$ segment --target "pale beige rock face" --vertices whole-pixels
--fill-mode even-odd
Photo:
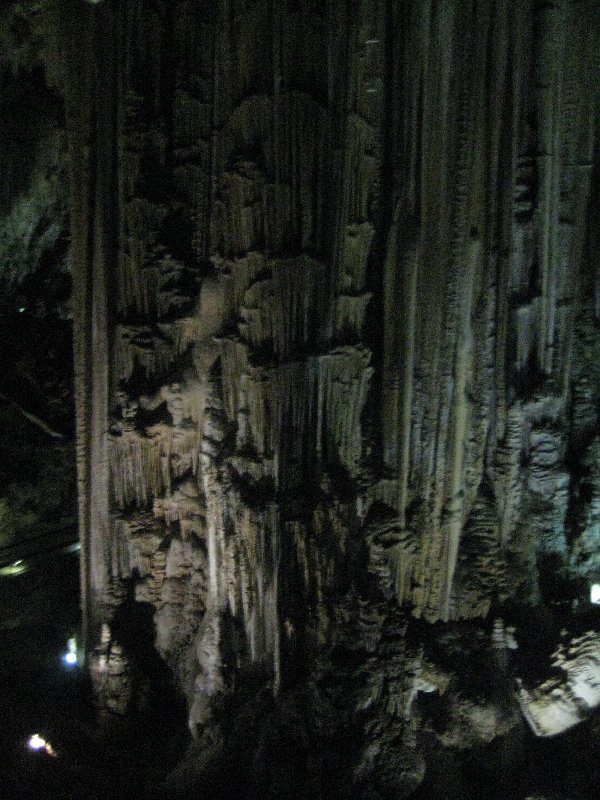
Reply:
[[[518,697],[524,716],[535,734],[542,737],[555,736],[573,727],[589,716],[600,703],[600,635],[595,631],[588,631],[579,636],[570,636],[564,630],[562,640],[557,649],[552,655],[551,666],[554,672],[554,676],[540,683],[529,690],[521,685]]]

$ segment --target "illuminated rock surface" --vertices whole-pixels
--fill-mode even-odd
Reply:
[[[518,697],[525,717],[536,735],[541,736],[552,736],[569,729],[587,717],[600,703],[600,635],[592,631],[561,644],[553,656],[552,667],[558,671],[558,675],[545,681],[537,686],[530,692],[521,686]]]
[[[98,698],[118,714],[144,701],[161,662],[185,698],[194,743],[168,791],[212,780],[226,796],[396,798],[443,790],[434,762],[454,759],[456,787],[461,757],[525,735],[519,700],[535,733],[552,734],[569,727],[596,705],[594,635],[574,643],[556,682],[517,686],[505,634],[492,620],[528,608],[569,613],[588,602],[588,584],[598,580],[598,404],[600,399],[598,107],[600,10],[595,2],[427,2],[233,3],[56,0],[18,12],[40,26],[47,79],[65,97],[71,171],[79,505],[84,623]],[[14,62],[30,57],[12,44]]]

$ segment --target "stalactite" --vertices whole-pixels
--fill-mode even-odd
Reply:
[[[82,42],[97,34],[96,57],[109,56],[97,74],[86,61],[85,85],[71,90],[76,294],[78,427],[84,592],[95,620],[109,622],[127,590],[154,607],[158,646],[189,702],[191,731],[201,738],[220,725],[212,715],[225,694],[233,704],[249,675],[285,704],[301,684],[344,711],[366,748],[347,766],[348,795],[407,796],[424,778],[417,734],[418,692],[442,693],[448,724],[435,740],[454,751],[487,743],[516,724],[496,694],[482,705],[459,692],[406,635],[421,636],[428,623],[466,620],[471,631],[504,601],[539,597],[538,561],[581,557],[586,579],[598,570],[582,527],[596,524],[596,493],[568,537],[570,499],[582,484],[568,479],[574,441],[588,442],[597,422],[596,353],[594,282],[580,265],[595,259],[594,211],[588,211],[595,137],[592,41],[572,3],[333,3],[178,3],[175,8],[129,1],[87,10]],[[499,655],[500,632],[480,646],[505,677],[509,659]],[[112,88],[105,98],[98,75]],[[582,334],[573,342],[573,319]]]
[[[112,489],[116,503],[121,509],[132,503],[142,508],[146,506],[155,498],[166,492],[170,493],[173,480],[195,471],[197,465],[198,433],[194,425],[189,428],[174,428],[163,425],[154,425],[144,436],[134,431],[127,431],[111,438],[110,455]]]

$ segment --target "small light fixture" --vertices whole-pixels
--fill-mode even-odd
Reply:
[[[57,754],[52,745],[37,733],[34,733],[27,742],[29,749],[35,752],[45,751],[47,755],[56,758]]]
[[[590,590],[590,602],[593,604],[600,605],[600,584],[596,583],[591,585]]]
[[[41,750],[45,748],[47,743],[37,732],[29,738],[28,743],[28,747],[32,750],[37,751]]]
[[[77,665],[78,661],[77,652],[77,643],[75,638],[69,638],[67,645],[68,649],[67,650],[63,657],[63,661],[69,666],[73,666]]]
[[[22,306],[18,308],[18,313],[24,313],[26,311],[26,307],[24,306]]]

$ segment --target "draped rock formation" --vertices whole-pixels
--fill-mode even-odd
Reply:
[[[598,3],[569,1],[305,2],[162,0],[87,3],[65,0],[52,10],[61,50],[48,57],[67,100],[71,161],[79,492],[84,617],[90,649],[100,643],[91,664],[98,675],[111,652],[122,656],[117,620],[128,603],[151,605],[157,650],[187,701],[192,732],[206,745],[211,730],[242,752],[252,752],[243,772],[246,787],[264,781],[266,753],[280,738],[305,754],[289,779],[312,796],[408,797],[422,781],[427,767],[419,738],[422,721],[436,703],[445,709],[447,727],[430,735],[438,746],[456,750],[485,744],[519,726],[509,665],[495,645],[490,611],[501,617],[514,604],[543,604],[556,581],[600,578],[595,531],[597,524],[598,302]],[[218,709],[231,700],[238,712],[248,691],[256,700],[253,746],[229,730]],[[459,650],[478,663],[486,688],[470,683]],[[263,797],[286,783],[273,766]]]

